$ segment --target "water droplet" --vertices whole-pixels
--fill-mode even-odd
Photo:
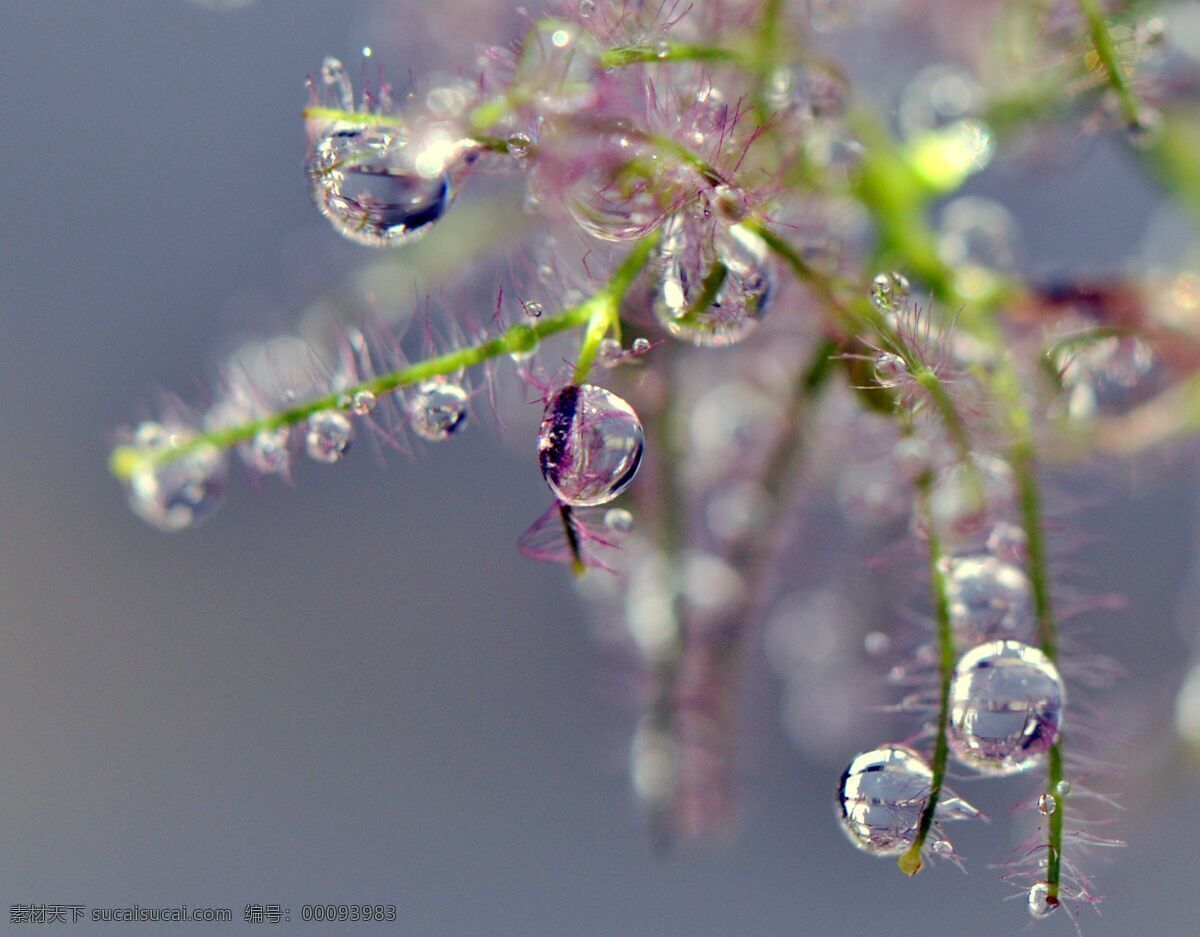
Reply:
[[[311,414],[308,419],[305,446],[307,454],[316,461],[330,464],[338,462],[348,450],[353,430],[349,419],[338,410],[323,410]]]
[[[864,648],[867,654],[873,657],[879,657],[887,653],[891,646],[891,639],[885,632],[879,631],[870,631],[864,637]]]
[[[671,172],[653,148],[623,133],[614,133],[605,137],[590,147],[567,184],[564,203],[568,213],[577,224],[594,237],[604,240],[621,242],[641,238],[661,222],[667,209],[667,193],[674,184]],[[556,180],[551,184],[560,189],[562,184]]]
[[[597,355],[601,363],[607,367],[613,367],[624,360],[625,354],[619,341],[611,337],[606,337],[600,341],[597,350]]]
[[[744,221],[749,212],[749,208],[745,192],[738,187],[722,183],[713,188],[710,203],[713,211],[721,219],[731,224],[736,224]]]
[[[342,62],[334,57],[327,57],[323,60],[321,69],[323,83],[335,92],[337,105],[344,111],[351,111],[355,110],[353,87],[350,79],[346,72]]]
[[[612,500],[630,484],[640,464],[644,443],[643,428],[636,414],[626,401],[605,389],[594,385],[568,385],[554,393],[546,404],[538,439],[539,459],[543,475],[555,495],[565,503],[578,506],[599,505]]]
[[[263,429],[255,434],[249,445],[238,448],[242,458],[251,469],[262,474],[278,474],[286,471],[290,463],[290,453],[289,449],[290,427],[282,426],[275,429]]]
[[[1012,565],[1019,566],[1025,563],[1027,556],[1027,538],[1024,530],[1018,525],[1002,521],[996,524],[989,535],[986,544],[987,551],[1001,561]]]
[[[1065,798],[1072,792],[1072,785],[1070,781],[1063,779],[1056,784],[1055,791],[1059,798]]]
[[[569,113],[586,110],[596,96],[596,77],[599,72],[599,55],[595,41],[576,24],[552,19],[544,19],[537,22],[526,36],[517,64],[515,79],[517,86],[531,93],[535,104],[542,109],[556,113]]]
[[[533,141],[529,134],[522,132],[514,132],[507,138],[506,145],[506,149],[509,155],[515,158],[521,159],[529,155],[533,145]]]
[[[958,554],[982,552],[997,521],[1015,509],[1015,490],[1011,469],[1002,459],[977,452],[970,462],[959,462],[942,470],[935,481],[929,497],[930,518],[945,551]]]
[[[543,315],[544,307],[542,303],[534,301],[522,302],[523,313],[527,316],[534,319],[539,318]]]
[[[658,59],[664,60],[670,57],[670,46],[668,42],[664,40],[660,40],[655,43],[655,54]]]
[[[594,0],[580,0],[579,7],[579,16],[584,19],[590,18],[594,14],[596,7]]]
[[[939,256],[956,270],[956,282],[960,290],[971,296],[983,295],[993,285],[995,273],[1011,270],[1016,266],[1020,233],[1016,220],[1010,211],[997,202],[976,196],[962,196],[949,202],[941,212],[937,234]]]
[[[1049,896],[1049,885],[1045,882],[1038,882],[1031,887],[1028,894],[1028,909],[1031,916],[1036,919],[1046,918],[1060,906],[1057,900],[1051,902]]]
[[[611,533],[619,535],[627,535],[632,532],[634,524],[634,518],[631,512],[622,508],[612,508],[606,511],[604,518],[605,528]]]
[[[896,387],[909,376],[907,365],[903,358],[893,353],[887,351],[878,353],[874,365],[874,372],[877,383],[882,387],[889,388]]]
[[[903,852],[915,841],[918,825],[931,790],[932,772],[925,760],[913,750],[903,746],[887,746],[860,754],[853,759],[842,775],[838,794],[839,814],[843,830],[857,848],[880,856],[895,855]]]
[[[943,839],[938,839],[932,846],[933,853],[943,856],[949,856],[953,854],[953,847],[949,840]]]
[[[429,441],[445,440],[465,426],[467,421],[469,396],[464,388],[457,383],[444,378],[438,378],[418,384],[408,408],[413,429],[420,436]]]
[[[1038,811],[1044,816],[1048,816],[1054,813],[1057,808],[1057,803],[1056,798],[1047,793],[1042,793],[1038,800]]]
[[[672,336],[706,347],[722,347],[741,341],[758,325],[768,305],[771,289],[767,247],[758,235],[741,225],[704,230],[691,225],[681,213],[670,222],[659,250],[661,277],[655,308],[658,321]]]
[[[1033,620],[1032,595],[1029,580],[1021,569],[988,554],[951,560],[946,585],[950,616],[956,635],[972,643],[1014,635],[1025,636],[1031,631]]]
[[[870,293],[870,299],[873,305],[881,312],[895,311],[902,305],[909,295],[910,285],[906,277],[901,273],[894,271],[877,274],[872,281]]]
[[[932,451],[927,441],[915,435],[910,435],[904,437],[897,442],[893,450],[893,459],[900,470],[909,480],[915,480],[930,469],[932,462]]]
[[[419,148],[396,129],[335,123],[315,146],[309,168],[313,197],[323,215],[348,239],[371,246],[401,245],[423,235],[442,217],[453,197],[453,184],[446,160],[426,158],[436,154],[432,145],[427,152],[416,152]]]
[[[988,774],[1009,775],[1033,767],[1058,738],[1065,699],[1065,689],[1056,667],[1039,649],[1011,640],[1001,640],[983,644],[964,655],[956,667],[950,690],[950,746],[960,762]]]
[[[362,389],[355,392],[351,395],[350,407],[351,411],[357,415],[362,416],[369,415],[375,410],[377,403],[376,395],[368,389]]]
[[[651,343],[648,338],[639,337],[634,339],[631,345],[631,350],[633,354],[638,355],[644,354],[651,350]]]
[[[227,483],[227,459],[220,450],[210,444],[189,448],[194,432],[181,426],[146,422],[136,428],[133,442],[139,457],[127,482],[127,496],[130,507],[144,521],[164,531],[177,531],[201,523],[214,513],[223,499]],[[175,458],[169,455],[173,449],[181,451]]]

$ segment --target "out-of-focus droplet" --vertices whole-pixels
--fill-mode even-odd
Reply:
[[[1024,530],[1016,524],[1002,521],[996,524],[988,536],[986,547],[988,553],[1005,563],[1020,567],[1024,564],[1027,558],[1027,537]]]
[[[910,290],[909,280],[901,273],[897,271],[879,273],[872,281],[869,297],[873,305],[881,312],[892,312],[900,308],[908,297]]]
[[[744,221],[749,212],[749,208],[745,192],[736,186],[722,183],[713,188],[710,203],[713,211],[721,219],[731,224],[736,224]]]
[[[970,74],[955,66],[943,64],[928,66],[917,74],[902,92],[897,111],[900,128],[906,138],[911,139],[923,133],[943,129],[967,118],[977,109],[982,97],[982,89]]]
[[[1033,621],[1032,595],[1029,580],[1021,569],[990,555],[951,559],[946,588],[952,625],[958,637],[973,643],[1011,636],[1025,637],[1031,630]]]
[[[938,253],[944,262],[955,269],[957,286],[967,296],[982,296],[994,285],[996,274],[1008,272],[1016,268],[1020,233],[1016,220],[1010,211],[997,202],[976,196],[961,196],[950,201],[942,210],[937,231]]]
[[[590,235],[603,240],[620,242],[639,239],[663,221],[668,208],[665,193],[672,185],[669,169],[658,152],[633,136],[619,132],[601,138],[573,170],[567,181],[563,203],[570,217]]]
[[[602,387],[586,384],[565,386],[547,400],[538,437],[539,460],[544,478],[557,497],[569,505],[586,506],[603,504],[615,498],[631,483],[641,461],[644,443],[644,432],[637,415],[626,401]]]
[[[891,646],[891,639],[885,632],[879,631],[870,631],[864,637],[864,648],[867,654],[873,657],[880,657],[887,653]]]
[[[367,389],[362,389],[351,394],[350,405],[350,410],[355,414],[361,416],[369,415],[375,410],[377,403],[376,395],[371,391]]]
[[[322,410],[311,414],[308,419],[305,446],[307,454],[315,461],[330,464],[338,462],[348,450],[353,431],[352,425],[347,417],[337,410]]]
[[[1057,740],[1061,727],[1066,693],[1056,666],[1040,650],[1017,641],[1001,640],[983,644],[964,655],[956,667],[950,689],[950,722],[949,743],[957,759],[965,765],[991,775],[1008,775],[1026,770],[1036,764]]]
[[[1072,789],[1072,785],[1070,781],[1063,779],[1056,784],[1055,791],[1059,798],[1064,798],[1070,794]]]
[[[515,84],[529,94],[538,108],[555,113],[570,113],[585,110],[596,97],[596,77],[599,73],[599,50],[595,40],[578,25],[564,20],[544,19],[535,23],[526,36],[518,59],[515,77]]]
[[[425,381],[417,385],[408,406],[409,418],[414,431],[426,441],[441,441],[460,431],[466,425],[468,412],[469,394],[460,384],[447,378],[442,377]]]
[[[1010,467],[1002,459],[977,452],[969,462],[959,462],[940,471],[930,492],[929,509],[933,526],[944,550],[953,554],[982,553],[996,523],[1013,512],[1016,501],[1015,488]]]
[[[590,18],[594,14],[596,7],[594,0],[580,0],[579,7],[579,16],[584,19]]]
[[[425,235],[446,211],[454,195],[450,164],[454,157],[448,149],[445,160],[433,152],[423,152],[421,147],[396,128],[335,123],[315,145],[308,169],[314,200],[322,213],[345,238],[370,246],[397,246]]]
[[[510,134],[506,141],[506,150],[509,155],[518,159],[522,159],[529,155],[533,145],[533,141],[530,135],[526,133],[517,131]]]
[[[622,508],[612,508],[606,511],[604,518],[605,529],[609,532],[621,536],[625,536],[632,532],[634,525],[634,518],[631,512]]]
[[[757,326],[766,310],[771,293],[771,282],[766,243],[755,233],[742,225],[720,226],[710,232],[692,224],[680,213],[669,224],[659,251],[660,283],[654,309],[659,322],[672,336],[705,347],[722,347],[741,341]]]
[[[879,856],[896,855],[905,851],[915,840],[920,819],[931,790],[932,772],[925,760],[913,750],[904,746],[887,746],[860,754],[852,760],[842,775],[838,793],[839,815],[843,831],[857,848]]]
[[[353,85],[341,61],[334,57],[326,57],[322,63],[321,73],[324,85],[332,90],[335,95],[339,107],[345,111],[353,111],[355,107]]]
[[[249,468],[262,474],[280,474],[286,472],[290,463],[290,452],[289,447],[290,427],[283,426],[273,429],[264,429],[256,433],[248,445],[239,448],[239,452]]]
[[[130,507],[141,519],[163,531],[174,532],[199,524],[212,515],[221,504],[227,487],[227,458],[214,445],[193,445],[194,431],[178,425],[148,422],[139,425],[134,433],[133,446],[138,454],[127,483],[127,496]]]
[[[935,854],[942,856],[949,856],[953,854],[953,846],[948,839],[939,839],[933,843],[932,849]]]
[[[597,356],[600,362],[606,367],[612,367],[622,362],[625,358],[625,354],[619,341],[611,337],[605,337],[599,344],[597,350]]]
[[[1027,902],[1029,913],[1034,919],[1046,918],[1060,906],[1057,900],[1051,902],[1049,896],[1049,885],[1045,882],[1038,882],[1031,887],[1028,894]]]

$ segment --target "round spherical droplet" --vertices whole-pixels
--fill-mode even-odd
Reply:
[[[929,496],[929,511],[932,523],[944,550],[950,553],[979,553],[985,550],[987,541],[996,523],[1014,510],[1016,495],[1011,469],[1002,459],[984,454],[975,454],[969,462],[956,463],[940,471]]]
[[[863,643],[865,652],[872,657],[879,657],[887,653],[891,646],[891,639],[885,632],[879,631],[870,631],[864,637]]]
[[[290,463],[290,452],[289,447],[290,427],[284,426],[274,429],[264,429],[256,433],[248,445],[238,449],[249,468],[262,474],[278,474],[286,471]]]
[[[338,462],[348,450],[353,430],[349,419],[338,410],[324,410],[315,412],[308,417],[305,444],[307,454],[316,461],[330,464]]]
[[[445,379],[425,381],[417,386],[413,397],[409,404],[409,414],[413,428],[419,436],[429,441],[440,441],[446,439],[463,428],[467,423],[469,395],[460,384]]]
[[[213,445],[192,445],[192,430],[177,426],[148,422],[140,425],[135,432],[134,441],[139,457],[127,481],[127,495],[131,510],[146,522],[164,531],[177,531],[201,523],[213,514],[223,499],[227,484],[227,461],[224,454]]]
[[[1055,792],[1059,798],[1064,798],[1070,794],[1072,789],[1072,785],[1070,781],[1064,779],[1058,782],[1055,788]]]
[[[875,307],[882,312],[894,311],[900,307],[907,298],[910,290],[910,284],[906,277],[901,273],[893,271],[879,274],[873,278],[870,293],[870,300]]]
[[[651,343],[648,338],[641,337],[634,339],[631,345],[631,351],[636,355],[644,354],[652,348]]]
[[[1049,895],[1049,885],[1045,882],[1038,882],[1031,887],[1028,894],[1028,909],[1031,916],[1036,919],[1047,917],[1060,906],[1057,900],[1051,901]]]
[[[375,410],[377,403],[376,395],[372,391],[365,389],[352,393],[350,403],[350,410],[357,415],[362,416],[371,414]]]
[[[533,141],[529,134],[517,131],[509,135],[506,142],[506,150],[509,155],[515,158],[521,159],[529,155],[533,145]]]
[[[605,513],[604,524],[607,531],[614,534],[622,536],[627,535],[632,532],[634,524],[634,518],[631,512],[622,508],[611,508]]]
[[[1038,811],[1044,816],[1048,816],[1054,813],[1057,808],[1057,802],[1055,797],[1046,793],[1042,793],[1038,800]]]
[[[856,847],[876,855],[884,856],[902,854],[915,840],[918,826],[931,790],[932,772],[925,760],[913,750],[903,746],[887,746],[857,755],[842,774],[838,795],[839,814],[843,830]]]
[[[983,644],[964,655],[956,667],[950,689],[950,745],[958,760],[965,765],[993,775],[1013,774],[1031,768],[1057,740],[1061,726],[1066,690],[1055,665],[1038,649],[1013,640],[1000,640]]]
[[[428,159],[414,152],[414,144],[394,128],[351,125],[337,123],[316,144],[309,168],[313,197],[322,213],[344,237],[369,246],[400,245],[425,234],[443,215],[454,195],[451,177],[442,161]]]
[[[534,319],[539,318],[544,314],[544,307],[542,303],[534,301],[522,302],[523,313],[527,316]]]
[[[640,464],[644,443],[644,432],[636,413],[625,400],[597,385],[568,385],[552,395],[546,405],[538,438],[539,459],[543,475],[555,495],[565,503],[578,506],[599,505],[612,500],[630,484]]]
[[[890,388],[895,387],[908,377],[908,369],[903,357],[887,351],[878,353],[874,365],[875,378],[880,387]]]
[[[1014,565],[1023,565],[1027,556],[1027,538],[1023,529],[1018,525],[1006,522],[1000,522],[995,525],[988,537],[986,544],[987,552],[1006,563]]]
[[[976,556],[951,560],[946,585],[950,616],[956,634],[962,639],[975,642],[1013,635],[1025,636],[1031,629],[1033,620],[1032,595],[1029,580],[1022,570],[993,556]]]
[[[671,335],[702,347],[722,347],[741,341],[757,326],[767,307],[771,292],[767,246],[757,234],[741,225],[720,226],[710,233],[690,226],[682,215],[677,215],[670,224],[659,251],[661,277],[655,308],[658,321]]]
[[[580,0],[579,7],[579,16],[584,19],[590,18],[594,14],[596,7],[594,0]]]

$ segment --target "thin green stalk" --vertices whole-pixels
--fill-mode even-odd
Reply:
[[[1107,76],[1108,83],[1116,96],[1124,118],[1130,127],[1140,125],[1142,115],[1135,95],[1130,85],[1106,22],[1097,0],[1078,0],[1080,8],[1086,18],[1093,46]]]
[[[658,44],[645,44],[607,49],[601,54],[600,61],[602,68],[612,68],[644,63],[674,61],[705,61],[738,63],[744,60],[743,54],[729,47],[702,44],[665,42]]]
[[[935,526],[930,520],[929,499],[934,476],[926,471],[917,482],[918,505],[927,529],[930,581],[936,620],[939,655],[939,705],[935,744],[931,765],[932,773],[929,797],[922,812],[914,842],[898,859],[898,867],[907,875],[916,875],[923,867],[922,852],[933,824],[946,773],[949,752],[947,736],[948,730],[950,688],[956,657],[943,554]]]
[[[497,336],[346,387],[296,406],[233,426],[199,433],[180,445],[149,455],[134,445],[120,445],[110,454],[109,469],[118,479],[127,480],[149,463],[156,465],[166,464],[198,449],[210,447],[223,450],[253,439],[258,433],[299,424],[318,411],[337,408],[343,399],[366,390],[377,397],[436,376],[458,372],[499,356],[530,351],[540,340],[587,324],[591,336],[594,326],[599,335],[589,348],[587,338],[580,356],[581,364],[586,353],[588,365],[595,354],[595,347],[604,333],[596,323],[612,324],[622,297],[646,263],[657,238],[652,236],[638,242],[618,267],[608,282],[597,294],[580,304],[532,323],[516,323]]]

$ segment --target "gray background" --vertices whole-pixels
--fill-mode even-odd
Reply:
[[[347,57],[368,41],[394,75],[429,68],[422,15],[371,3],[265,0],[252,10],[217,14],[174,0],[1,0],[0,372],[0,932],[8,933],[7,905],[21,903],[233,905],[274,902],[397,903],[400,935],[835,935],[1006,934],[1026,928],[1026,914],[985,866],[1005,856],[1010,823],[960,831],[971,875],[944,868],[911,881],[848,848],[831,817],[831,789],[844,760],[871,740],[851,739],[824,757],[796,752],[778,726],[777,686],[766,667],[754,665],[746,717],[739,830],[731,844],[659,859],[651,850],[627,788],[624,758],[636,712],[621,691],[626,674],[590,640],[582,609],[558,570],[521,561],[511,544],[546,498],[529,456],[484,430],[415,461],[352,459],[335,471],[302,465],[296,486],[255,490],[235,471],[230,504],[205,528],[169,538],[135,521],[103,466],[113,427],[147,414],[157,385],[192,396],[238,332],[279,330],[363,255],[335,238],[310,205],[301,176],[303,78],[329,52]],[[1143,464],[1130,485],[1112,485],[1082,520],[1099,538],[1076,555],[1100,584],[1129,594],[1130,611],[1089,621],[1091,643],[1121,657],[1131,673],[1103,703],[1115,722],[1138,738],[1113,758],[1144,766],[1118,782],[1130,807],[1111,832],[1132,842],[1110,865],[1089,865],[1110,898],[1084,925],[1093,936],[1196,932],[1198,780],[1176,762],[1156,762],[1189,637],[1177,627],[1175,602],[1193,548],[1190,473],[1182,461]],[[1090,146],[1076,164],[1023,179],[995,172],[974,189],[1003,195],[1026,224],[1025,254],[1048,268],[1118,263],[1139,239],[1153,200],[1116,153]],[[1025,791],[968,788],[997,817]],[[74,933],[158,932],[155,925],[83,926]],[[187,933],[249,932],[242,923],[182,927]],[[347,933],[327,926],[291,924],[284,933]],[[1070,933],[1063,918],[1043,924],[1044,933]],[[504,28],[472,15],[475,33]]]

